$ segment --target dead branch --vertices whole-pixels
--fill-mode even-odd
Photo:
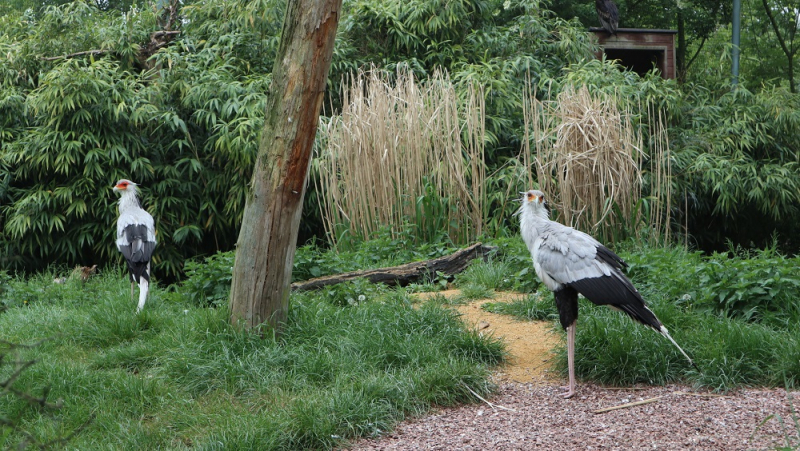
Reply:
[[[301,282],[292,283],[292,290],[297,291],[311,290],[360,278],[365,278],[373,283],[382,283],[392,286],[397,285],[404,286],[427,277],[435,276],[439,272],[452,275],[462,272],[476,258],[485,258],[497,248],[477,243],[447,256],[420,262],[415,262],[393,267],[365,270],[320,277]]]

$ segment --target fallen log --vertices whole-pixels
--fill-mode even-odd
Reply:
[[[292,284],[292,290],[297,291],[311,290],[360,278],[365,278],[373,283],[382,283],[392,286],[398,285],[404,286],[428,277],[434,276],[440,272],[451,276],[461,272],[468,267],[472,260],[479,258],[486,259],[490,252],[496,251],[496,247],[484,246],[481,242],[473,245],[446,256],[424,261],[410,263],[398,266],[350,272],[320,277]]]

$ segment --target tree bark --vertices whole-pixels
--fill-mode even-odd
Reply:
[[[687,67],[686,66],[686,34],[685,23],[682,9],[678,8],[677,14],[678,42],[676,52],[676,71],[678,80],[682,83],[685,81]]]
[[[274,67],[264,127],[238,239],[231,291],[231,323],[250,329],[265,323],[278,334],[287,317],[292,267],[309,165],[326,81],[330,67],[335,35],[340,15],[342,0],[289,0],[280,43]]]

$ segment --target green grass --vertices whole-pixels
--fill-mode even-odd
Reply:
[[[376,290],[356,305],[342,304],[338,294],[324,291],[293,295],[286,330],[277,340],[237,330],[228,325],[226,308],[204,308],[180,291],[155,289],[142,314],[135,315],[127,281],[117,273],[101,275],[84,284],[76,281],[54,286],[51,273],[25,280],[8,280],[1,298],[10,308],[0,315],[0,337],[14,343],[32,343],[47,336],[53,338],[32,348],[16,351],[19,359],[37,359],[37,363],[25,370],[13,386],[36,395],[49,385],[49,400],[63,399],[63,407],[55,413],[33,407],[13,396],[0,397],[0,417],[19,417],[21,427],[43,442],[64,436],[91,418],[91,423],[68,443],[73,449],[171,449],[189,447],[208,449],[329,449],[355,438],[383,433],[405,417],[419,415],[434,406],[477,401],[469,390],[485,396],[492,388],[488,378],[490,368],[503,360],[505,350],[499,341],[466,329],[452,310],[430,303],[414,308],[404,290]],[[2,447],[15,447],[24,437],[6,430],[0,436]]]
[[[558,312],[551,295],[545,292],[543,297],[538,293],[534,293],[526,296],[522,299],[506,303],[487,303],[482,306],[483,309],[493,313],[503,314],[513,316],[521,320],[543,320],[558,321]]]

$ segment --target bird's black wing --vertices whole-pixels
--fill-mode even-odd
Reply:
[[[122,243],[118,242],[118,247],[125,259],[127,264],[132,282],[139,283],[142,277],[149,282],[150,276],[149,265],[156,243],[148,238],[148,234],[147,227],[142,224],[130,224],[122,229]]]
[[[603,265],[607,265],[610,274],[597,277],[584,278],[568,283],[585,297],[597,305],[606,305],[621,310],[636,320],[657,330],[661,329],[661,324],[655,315],[646,305],[641,295],[626,276],[622,273],[621,269],[628,266],[620,257],[604,246],[600,245],[597,249],[596,259]]]
[[[124,237],[127,244],[119,248],[126,260],[133,262],[142,263],[150,262],[156,243],[148,239],[147,227],[142,224],[132,224],[127,226],[123,230]]]

